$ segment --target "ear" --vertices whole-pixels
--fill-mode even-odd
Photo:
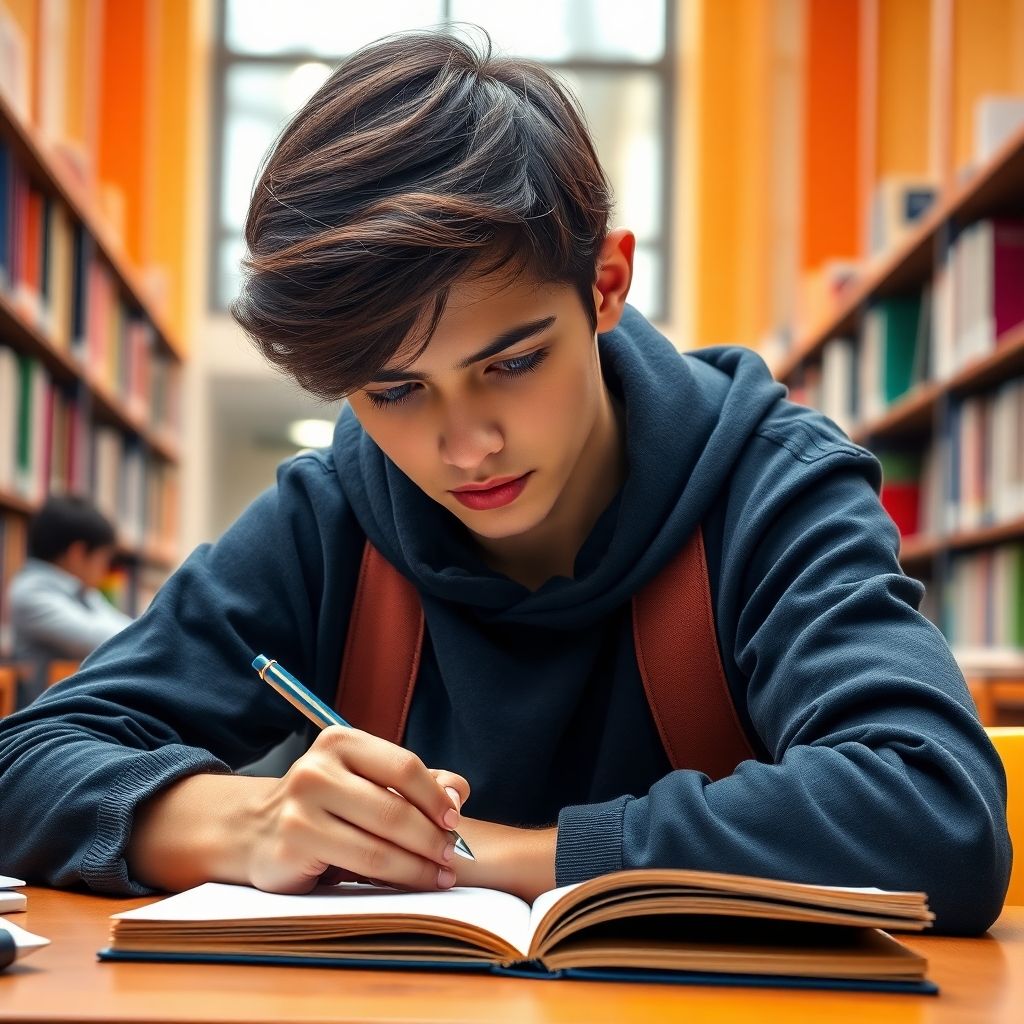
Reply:
[[[621,319],[632,278],[634,253],[636,243],[634,234],[629,229],[621,228],[609,232],[598,254],[594,295],[597,318],[596,333],[605,333],[615,328]]]

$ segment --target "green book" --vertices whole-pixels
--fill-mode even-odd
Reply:
[[[19,356],[18,373],[19,378],[18,393],[17,442],[16,455],[16,476],[22,489],[30,478],[32,443],[31,433],[32,425],[33,380],[36,369],[35,361],[26,356]]]
[[[1010,555],[1010,563],[1008,577],[1008,632],[1007,641],[1013,646],[1024,648],[1024,544],[1018,544],[1012,548]]]
[[[915,380],[915,368],[918,362],[916,354],[921,303],[920,296],[898,296],[882,300],[875,308],[880,324],[882,380],[881,384],[882,400],[888,405],[909,391]]]

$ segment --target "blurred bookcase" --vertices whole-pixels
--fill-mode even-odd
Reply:
[[[836,225],[810,215],[804,226],[804,266],[795,322],[769,361],[793,399],[819,408],[880,457],[883,465],[883,501],[900,530],[902,567],[926,583],[925,611],[952,644],[987,724],[1024,723],[1024,3],[1018,0],[863,0],[845,6],[855,37],[836,42],[854,73],[846,77],[844,108],[854,112],[847,125],[828,124],[829,152],[819,158],[852,161],[857,171],[806,185],[821,210],[831,203],[853,213],[844,238],[836,240]],[[837,54],[815,53],[813,31],[808,38],[806,89],[815,88],[815,67],[831,61],[829,83],[835,88]],[[815,132],[815,115],[809,108],[805,133]],[[810,0],[811,17],[828,7]]]
[[[116,526],[119,556],[106,592],[127,613],[139,614],[178,560],[181,393],[184,348],[167,295],[174,284],[162,263],[153,193],[166,169],[153,166],[160,155],[150,144],[166,102],[155,66],[167,67],[175,39],[165,31],[163,56],[157,33],[177,9],[165,0],[0,0],[0,193],[0,657],[9,653],[11,636],[5,600],[8,582],[25,561],[27,521],[49,493],[76,493],[89,497]]]

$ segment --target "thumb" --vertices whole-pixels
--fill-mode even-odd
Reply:
[[[440,769],[430,769],[432,773],[440,786],[445,789],[454,806],[460,811],[470,796],[470,787],[468,781],[463,777],[455,773]]]

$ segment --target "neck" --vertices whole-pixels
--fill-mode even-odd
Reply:
[[[576,557],[598,518],[614,497],[626,475],[624,410],[605,388],[604,400],[579,462],[551,511],[540,524],[525,534],[498,540],[477,539],[490,567],[534,590],[554,576],[573,577]]]

